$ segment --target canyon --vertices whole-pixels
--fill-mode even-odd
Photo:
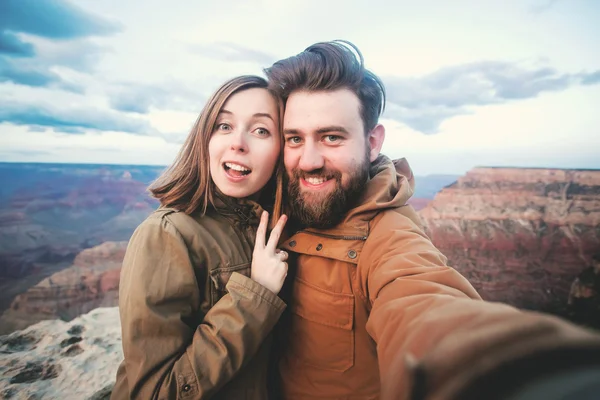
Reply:
[[[92,270],[104,271],[107,263],[112,265],[112,257],[82,269],[81,260],[87,257],[85,252],[80,260],[76,260],[82,252],[108,242],[126,242],[137,225],[159,204],[147,194],[146,188],[164,168],[151,166],[61,164],[15,163],[0,163],[0,179],[3,183],[0,193],[0,314],[0,334],[9,332],[45,318],[71,318],[90,309],[92,305],[104,303],[85,294],[80,299],[72,302],[76,278],[66,278],[61,275],[52,276],[66,269],[74,273],[79,269],[83,275],[93,276]],[[89,290],[94,284],[82,276],[77,283],[85,291]],[[65,295],[68,300],[51,299],[53,295]],[[46,309],[40,306],[46,301]],[[30,299],[33,305],[26,305]],[[58,288],[64,283],[66,288]]]
[[[571,283],[580,272],[590,265],[592,256],[600,250],[600,170],[582,170],[515,168],[474,168],[450,186],[444,188],[420,212],[426,231],[434,243],[448,258],[451,265],[468,278],[485,300],[506,302],[519,307],[564,314]]]
[[[39,321],[59,318],[65,321],[69,321],[96,308],[115,306],[118,302],[119,277],[123,258],[126,250],[127,241],[120,242],[105,242],[100,245],[84,250],[76,256],[72,265],[44,279],[23,293],[17,295],[8,309],[0,317],[0,335],[24,328]]]
[[[426,231],[434,243],[449,259],[449,264],[466,276],[486,300],[505,302],[519,307],[550,312],[568,317],[567,300],[571,283],[590,263],[591,256],[600,250],[600,171],[520,168],[474,168],[462,177],[447,175],[416,177],[416,191],[410,202],[419,212]],[[57,318],[68,321],[97,307],[115,306],[118,301],[118,282],[121,264],[129,237],[135,228],[158,204],[146,192],[147,184],[157,177],[160,167],[112,166],[108,167],[60,165],[50,175],[39,165],[30,172],[40,179],[34,183],[21,170],[21,187],[3,188],[4,205],[0,210],[0,326],[0,334],[6,334],[43,320]]]

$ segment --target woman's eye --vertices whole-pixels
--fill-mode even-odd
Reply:
[[[217,125],[217,130],[227,131],[231,129],[231,128],[228,124],[224,123],[221,123]]]
[[[260,135],[262,136],[269,135],[270,132],[267,129],[263,128],[257,128],[255,132]]]

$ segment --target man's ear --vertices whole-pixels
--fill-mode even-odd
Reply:
[[[385,129],[383,125],[377,124],[369,133],[367,137],[370,147],[370,162],[372,162],[379,156],[385,137]]]

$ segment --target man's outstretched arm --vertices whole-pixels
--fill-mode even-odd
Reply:
[[[523,312],[507,305],[482,301],[470,283],[446,263],[446,259],[433,245],[414,220],[403,215],[388,216],[394,218],[393,229],[373,229],[361,255],[359,269],[364,287],[372,306],[366,329],[377,344],[381,381],[382,399],[409,399],[410,393],[423,399],[448,398],[448,394],[457,392],[459,386],[469,385],[472,380],[486,369],[523,356],[529,353],[570,345],[600,343],[598,336],[554,317],[530,312]]]

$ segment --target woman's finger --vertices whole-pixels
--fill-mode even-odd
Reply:
[[[266,247],[270,248],[273,252],[275,250],[285,225],[287,221],[287,215],[282,215],[276,225],[271,232],[269,239],[267,243]]]
[[[259,248],[261,249],[265,247],[266,234],[268,221],[268,212],[264,210],[261,216],[259,225],[257,229],[255,243],[255,248]]]

